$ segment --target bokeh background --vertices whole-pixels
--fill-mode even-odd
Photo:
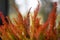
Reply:
[[[12,5],[16,5],[16,8],[17,6],[19,10],[23,16],[23,17],[26,16],[26,15],[29,10],[30,7],[31,9],[31,13],[33,16],[34,12],[34,9],[37,7],[38,1],[40,2],[40,7],[39,16],[42,17],[42,23],[46,21],[49,14],[52,8],[52,4],[53,2],[57,2],[58,6],[57,7],[57,19],[56,23],[58,23],[60,20],[60,0],[38,0],[39,1],[36,0],[0,0],[0,12],[1,10],[6,17],[8,15],[10,18],[11,19],[14,17],[16,17],[16,13],[17,13],[13,7],[12,6]],[[1,25],[1,21],[0,19],[0,23]],[[33,8],[31,8],[31,7],[32,7]]]
[[[27,14],[27,12],[28,12],[30,7],[32,7],[30,13],[31,11],[32,16],[34,13],[34,9],[37,7],[38,1],[40,2],[40,10],[38,15],[39,15],[40,18],[41,16],[41,23],[44,23],[47,19],[49,14],[52,9],[52,6],[53,2],[57,2],[58,6],[57,4],[57,10],[56,14],[57,12],[57,17],[56,22],[58,26],[58,22],[60,22],[60,0],[38,0],[39,1],[36,0],[9,0],[9,16],[12,21],[13,17],[16,17],[16,13],[17,13],[13,7],[12,6],[12,5],[16,5],[16,8],[17,6],[22,15],[24,18]]]

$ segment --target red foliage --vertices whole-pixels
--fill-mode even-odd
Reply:
[[[0,25],[0,31],[2,34],[3,35],[0,34],[0,37],[3,39],[4,36],[8,39],[12,40],[13,39],[9,37],[11,36],[9,36],[7,30],[9,30],[11,34],[12,33],[18,40],[22,40],[23,38],[21,37],[27,38],[26,35],[29,34],[27,35],[31,36],[30,33],[30,18],[29,20],[30,15],[29,15],[31,8],[30,8],[26,18],[23,19],[22,15],[21,14],[16,7],[15,5],[14,7],[18,13],[18,18],[16,20],[14,17],[14,20],[17,25],[17,26],[13,24],[9,18],[9,17],[4,17],[2,13],[3,12],[0,12],[0,16],[2,20],[3,25]],[[54,31],[56,17],[57,13],[56,15],[56,9],[57,3],[53,3],[53,7],[52,10],[49,15],[47,20],[44,24],[40,25],[42,24],[39,24],[40,20],[41,19],[37,18],[37,16],[39,9],[39,7],[40,5],[38,0],[38,5],[34,12],[33,21],[32,19],[33,25],[31,25],[34,29],[32,33],[33,33],[33,37],[37,38],[35,39],[38,40],[38,38],[40,35],[40,33],[44,33],[47,39],[44,40],[50,40],[51,36],[53,39],[53,40],[57,40],[54,38],[56,38],[55,29]],[[5,18],[9,21],[7,23],[5,19]],[[22,34],[23,31],[24,34]],[[49,26],[49,30],[48,28]],[[32,30],[32,29],[31,28],[31,30]],[[47,29],[48,29],[48,30],[47,31]]]

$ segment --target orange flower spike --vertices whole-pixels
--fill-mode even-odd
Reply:
[[[3,33],[1,34],[5,34],[5,29],[7,28],[2,28],[5,26],[3,25],[0,26],[0,31]]]
[[[31,8],[30,8],[27,14],[26,21],[26,25],[28,28],[29,30],[30,24],[30,14],[29,16],[30,12]]]
[[[35,33],[33,32],[33,34],[36,38],[38,37],[37,33],[39,32],[37,32],[38,28],[38,25],[36,23],[40,24],[39,23],[38,21],[40,20],[37,18],[36,19],[40,6],[39,0],[38,3],[37,7],[34,11],[34,17],[32,18],[33,20],[32,19],[33,24],[34,29],[33,27],[34,30],[33,31],[37,31]],[[35,36],[35,35],[36,35],[37,36]]]
[[[5,40],[9,39],[9,37],[7,33],[6,34],[6,30],[1,27],[5,27],[2,25],[1,24],[0,31],[2,33],[1,38],[4,37],[8,39]],[[7,38],[7,37],[8,37],[8,38]]]
[[[37,16],[38,12],[40,8],[40,4],[38,0],[38,4],[37,7],[34,11],[34,20]]]
[[[22,30],[25,34],[25,29],[24,25],[23,18],[17,7],[14,5],[12,6],[16,9],[18,16],[17,21],[18,21],[20,29],[22,29]]]
[[[0,25],[0,32],[3,33],[3,31]]]
[[[34,24],[37,29],[38,29],[40,24],[39,25],[40,19],[38,18],[37,17]]]
[[[3,37],[8,38],[6,40],[8,39],[9,40],[9,36],[6,31],[8,29],[3,27],[5,26],[3,25],[1,25],[0,28],[0,32],[2,33],[1,38],[4,39]]]
[[[39,27],[35,29],[35,30],[34,36],[37,40],[40,34],[41,33],[47,28],[48,24],[48,20],[42,25],[36,26]]]
[[[12,27],[10,24],[9,26],[11,26],[11,27],[7,28],[12,31],[10,32],[13,33],[19,40],[20,38],[20,36],[19,35],[13,27],[12,29]]]
[[[18,20],[17,21],[21,24],[23,24],[23,18],[17,7],[14,5],[12,6],[16,9],[18,16]]]
[[[27,17],[29,17],[30,11],[32,7],[31,7],[28,12]]]
[[[8,29],[11,30],[11,34],[12,33],[17,37],[20,39],[20,37],[16,30],[15,29],[9,18],[7,16],[8,23],[9,21]]]
[[[27,27],[30,26],[30,17],[29,19],[30,15],[29,16],[30,12],[31,8],[30,8],[27,14],[27,18],[26,16],[25,20]]]
[[[7,23],[4,16],[2,12],[0,12],[0,16],[2,20],[3,25],[4,24],[8,24]]]
[[[19,26],[19,25],[16,19],[14,18],[13,18],[16,23],[16,25],[11,24],[13,25],[15,30],[21,35],[22,34],[22,30],[20,30],[18,26]]]
[[[10,26],[12,26],[13,29],[14,26],[10,20],[9,17],[6,16],[6,17],[8,21]]]
[[[30,29],[30,11],[32,7],[31,7],[28,12],[27,15],[28,16],[24,18],[24,22],[26,33],[26,37],[28,35],[29,37],[30,33],[29,35]]]
[[[18,13],[18,23],[23,24],[23,16],[22,18],[21,14]]]
[[[23,18],[17,7],[14,5],[13,5],[17,12],[18,16],[17,20],[19,24],[20,30],[21,28],[24,33],[25,33],[24,23],[23,22]]]
[[[2,12],[0,12],[0,16],[2,20],[3,25],[4,24],[2,28],[4,29],[7,28],[7,23],[4,16]]]
[[[50,20],[49,22],[50,26],[50,29],[54,28],[55,24],[56,17],[57,13],[56,15],[56,8],[57,10],[56,6],[57,8],[57,3],[54,3],[53,6],[53,8],[49,16]]]
[[[55,2],[53,5],[53,8],[50,14],[49,15],[48,19],[49,21],[49,27],[50,27],[48,31],[46,32],[49,32],[47,36],[48,38],[50,34],[50,36],[55,36],[56,37],[53,32],[55,30],[51,30],[54,29],[56,17],[56,8],[57,4]]]
[[[30,8],[27,14],[26,22],[27,26],[30,26],[30,17],[29,19],[30,15],[29,16],[30,12],[31,8]]]
[[[48,25],[50,21],[49,21],[50,19],[52,20],[56,15],[55,13],[56,13],[56,9],[53,9],[54,11],[51,12],[49,15],[48,20],[46,21],[46,23],[44,23],[44,25],[42,25],[43,27],[42,30],[44,30]],[[55,13],[52,12],[55,12]],[[52,15],[55,15],[55,16]],[[56,6],[56,5],[55,5]],[[55,8],[55,7],[54,7]],[[52,18],[52,19],[51,19]]]

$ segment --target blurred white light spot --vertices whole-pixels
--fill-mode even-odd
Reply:
[[[38,3],[37,0],[27,0],[28,6],[28,10],[31,6],[32,7],[31,11],[33,12],[36,7]]]
[[[22,15],[26,15],[27,11],[32,7],[31,11],[32,13],[37,6],[38,2],[37,0],[15,0],[15,2],[18,6],[19,10],[22,14]]]

